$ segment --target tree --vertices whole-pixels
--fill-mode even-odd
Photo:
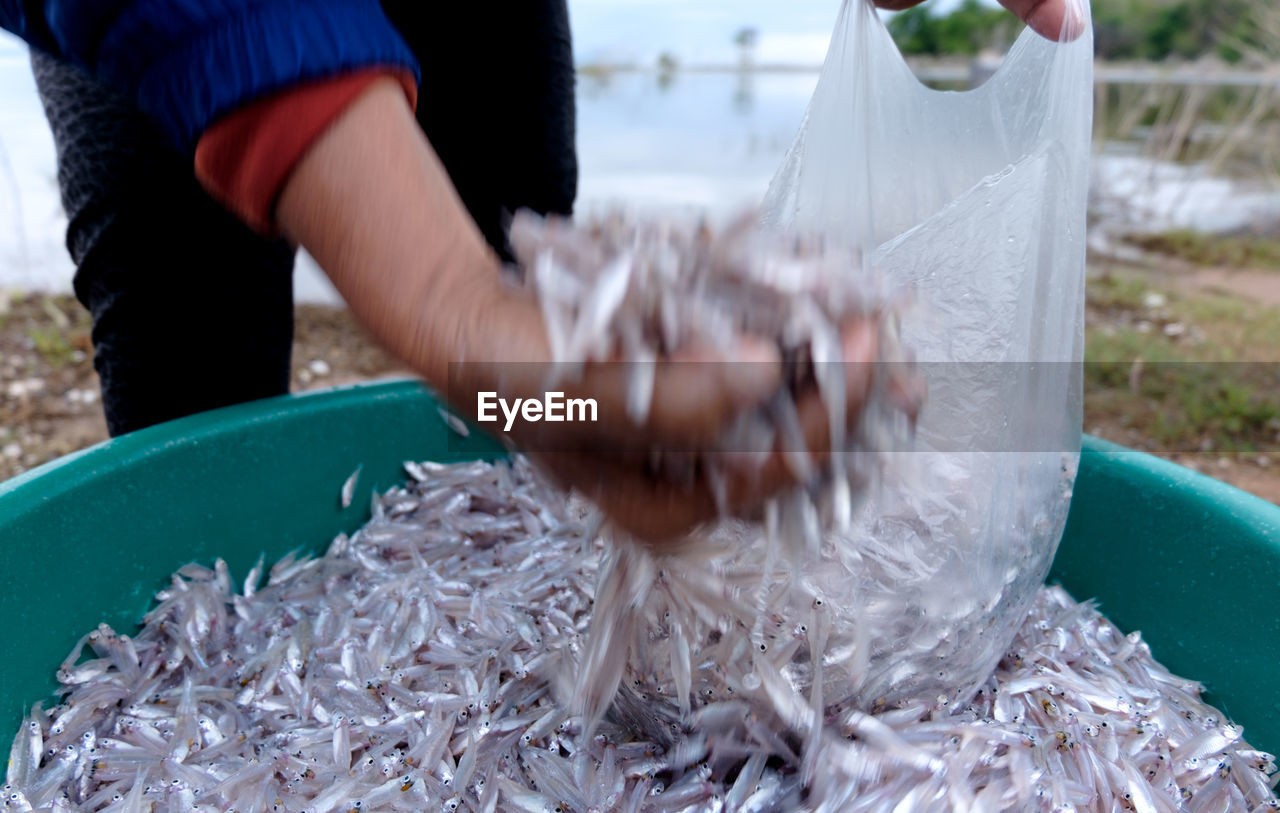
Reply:
[[[664,52],[657,58],[657,81],[659,89],[664,91],[670,88],[674,83],[679,66],[678,60],[671,52]]]
[[[1273,38],[1263,33],[1269,15],[1275,15],[1275,0],[1093,0],[1093,15],[1096,53],[1103,59],[1156,61],[1170,58],[1193,59],[1212,54],[1233,62],[1250,55],[1273,53]],[[986,48],[1004,49],[1021,29],[1006,12],[973,0],[965,0],[948,15],[935,16],[929,5],[918,6],[895,15],[887,24],[902,52],[909,54],[938,55],[968,55]]]
[[[740,50],[740,63],[743,68],[750,66],[754,61],[754,53],[760,36],[756,28],[750,27],[743,27],[734,35],[733,42]]]
[[[888,27],[903,53],[929,55],[973,55],[986,48],[1005,49],[1012,41],[1021,26],[1003,10],[987,6],[977,0],[966,0],[947,15],[937,16],[931,11],[932,5],[917,6],[902,12],[890,19]]]

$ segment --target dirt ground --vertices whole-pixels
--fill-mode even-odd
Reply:
[[[99,382],[93,367],[89,314],[72,297],[6,294],[0,290],[0,481],[73,451],[107,439],[107,430],[99,399]],[[297,307],[291,383],[293,392],[330,387],[409,373],[368,338],[343,308],[304,305]]]
[[[1092,259],[1088,291],[1086,356],[1107,356],[1109,349],[1119,348],[1124,357],[1157,362],[1239,362],[1240,375],[1257,379],[1232,384],[1258,387],[1248,407],[1276,408],[1280,394],[1274,391],[1275,369],[1280,368],[1280,268],[1257,268],[1195,264],[1173,256],[1152,254],[1134,263]],[[1152,411],[1138,409],[1145,396],[1134,392],[1101,392],[1086,373],[1085,431],[1112,441],[1151,452],[1280,505],[1280,421],[1258,409],[1246,417],[1256,420],[1248,445],[1262,451],[1215,451],[1211,440],[1214,434],[1209,426],[1189,427],[1174,443],[1182,450],[1203,443],[1204,452],[1162,452],[1151,428],[1141,423]],[[1222,392],[1191,390],[1191,398],[1205,405]],[[1114,273],[1119,277],[1108,286],[1097,277]],[[1125,294],[1116,295],[1117,288],[1128,288],[1127,303]]]
[[[107,435],[99,400],[97,377],[93,369],[88,314],[70,297],[0,293],[0,481],[68,453],[106,439]],[[370,341],[344,309],[307,305],[298,307],[293,358],[293,391],[304,391],[407,373],[404,368]],[[1176,461],[1280,504],[1280,457],[1273,460],[1268,454],[1210,452],[1169,455]],[[1110,416],[1086,415],[1086,430],[1129,446],[1144,446],[1141,430]]]

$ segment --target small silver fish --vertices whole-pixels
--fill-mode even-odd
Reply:
[[[822,592],[789,582],[784,569],[709,577],[698,565],[610,549],[567,498],[548,489],[526,460],[505,464],[421,465],[407,484],[378,497],[381,515],[318,558],[291,554],[237,590],[224,566],[183,568],[137,632],[126,639],[105,626],[89,633],[63,665],[62,706],[32,712],[13,740],[1,809],[77,811],[174,809],[309,810],[611,810],[993,810],[1067,806],[1167,810],[1218,805],[1258,809],[1274,801],[1275,758],[1249,748],[1241,731],[1201,700],[1199,685],[1172,675],[1097,613],[1056,587],[1041,588],[1009,651],[973,700],[951,695],[860,705],[847,689],[859,670],[893,669],[850,653],[852,623]],[[696,554],[712,561],[744,540],[734,534]],[[899,551],[882,550],[873,566],[917,567]],[[594,637],[601,624],[627,646],[624,658]],[[577,714],[580,684],[600,708],[598,718]],[[418,501],[412,513],[390,510],[404,501]]]
[[[359,478],[363,468],[363,464],[360,464],[352,473],[343,484],[340,491],[340,506],[344,509],[348,508],[352,503]]]

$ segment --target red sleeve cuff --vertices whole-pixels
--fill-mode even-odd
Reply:
[[[293,170],[311,146],[340,115],[372,84],[381,78],[392,77],[402,84],[411,107],[416,106],[417,88],[413,75],[407,71],[383,68],[372,68],[319,81],[304,84],[241,108],[210,127],[199,140],[195,156],[195,175],[211,194],[256,230],[269,233],[274,230],[276,202]]]

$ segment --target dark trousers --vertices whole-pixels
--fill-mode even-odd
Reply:
[[[95,356],[109,431],[115,435],[208,409],[288,392],[293,325],[293,248],[253,233],[211,200],[194,180],[190,159],[174,152],[135,105],[71,65],[33,51],[33,70],[58,151],[58,179],[69,222],[66,244],[77,267],[74,293],[92,314]],[[480,3],[447,10],[418,0],[385,0],[383,7],[419,57],[423,75],[417,118],[486,239],[509,260],[504,228],[517,208],[569,215],[577,186],[572,57],[565,0],[529,0],[496,8]]]

